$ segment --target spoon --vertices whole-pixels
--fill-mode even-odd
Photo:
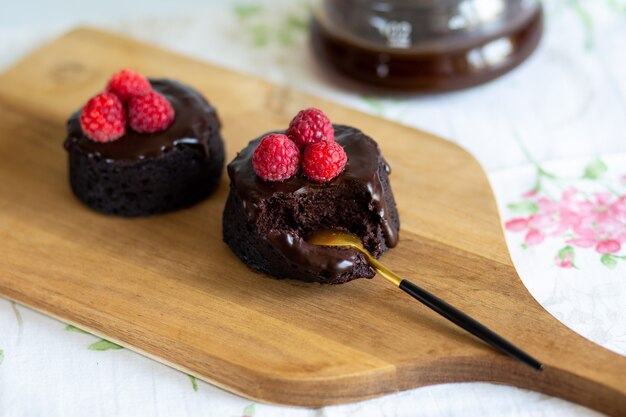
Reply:
[[[336,230],[324,230],[315,232],[306,239],[308,243],[321,246],[340,246],[353,248],[365,255],[370,267],[390,282],[395,285],[420,302],[439,314],[482,340],[494,348],[507,355],[522,362],[536,370],[540,371],[544,368],[541,363],[517,347],[482,324],[436,296],[407,280],[400,277],[388,269],[375,259],[363,245],[361,239],[352,233]]]

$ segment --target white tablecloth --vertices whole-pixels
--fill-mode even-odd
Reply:
[[[442,95],[413,97],[375,97],[349,89],[349,85],[319,70],[306,44],[306,2],[246,0],[227,2],[144,0],[129,2],[115,0],[90,4],[76,0],[50,2],[32,0],[3,4],[0,16],[0,69],[8,66],[41,42],[77,24],[90,23],[156,43],[193,56],[307,90],[361,110],[437,133],[458,143],[474,154],[488,171],[497,196],[514,262],[526,286],[544,307],[572,329],[607,348],[626,356],[626,85],[626,0],[555,0],[546,2],[547,25],[544,40],[529,61],[507,76],[475,89]],[[482,383],[451,384],[421,388],[369,401],[314,410],[255,404],[62,323],[0,298],[0,416],[256,416],[593,416],[599,413],[561,400],[518,388]]]

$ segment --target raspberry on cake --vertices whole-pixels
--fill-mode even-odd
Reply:
[[[126,113],[120,100],[115,95],[108,93],[101,93],[90,99],[83,108],[80,115],[80,124],[83,131],[87,137],[94,141],[101,142],[106,142],[118,139],[125,134],[126,122]]]
[[[300,151],[293,141],[283,134],[270,134],[263,137],[253,154],[252,161],[253,166],[256,173],[259,177],[267,181],[282,181],[291,177],[297,173],[300,165]]]
[[[302,165],[305,176],[312,181],[319,182],[326,182],[336,177],[342,172],[346,165],[347,161],[347,156],[341,145],[335,142],[321,141],[307,147],[304,152]]]
[[[162,95],[154,91],[150,91],[144,94],[132,97],[128,103],[128,118],[130,127],[137,132],[144,133],[152,133],[161,131],[167,129],[174,122],[175,112],[169,101]]]
[[[304,147],[301,160],[303,169],[281,181],[268,181],[263,178],[264,172],[257,170],[254,158],[267,136],[278,136],[284,146],[284,135],[277,133],[262,136],[250,142],[228,166],[230,190],[223,214],[223,239],[238,257],[252,269],[280,278],[289,278],[314,282],[338,284],[362,277],[372,278],[374,274],[362,253],[346,248],[316,246],[306,242],[306,237],[313,232],[320,230],[338,229],[348,231],[359,236],[368,250],[377,257],[398,243],[399,219],[388,177],[390,170],[375,141],[356,128],[334,124],[334,141],[319,141]]]
[[[314,108],[309,108],[299,112],[291,121],[285,133],[291,139],[302,149],[309,145],[322,141],[334,141],[334,131],[333,126],[329,118],[321,110]]]
[[[113,75],[106,88],[108,92],[99,95],[89,101],[84,108],[73,114],[68,121],[65,147],[68,152],[70,185],[75,195],[88,206],[100,212],[124,216],[137,216],[155,214],[187,207],[207,197],[216,187],[220,179],[224,161],[224,150],[220,132],[220,123],[216,111],[199,92],[177,81],[164,79],[147,79],[135,72],[124,70]]]
[[[152,88],[148,79],[138,72],[127,69],[123,69],[112,76],[107,84],[106,89],[107,92],[114,94],[125,104],[134,96],[146,94],[152,90]]]

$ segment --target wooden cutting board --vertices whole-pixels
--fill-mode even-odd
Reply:
[[[78,29],[42,47],[0,76],[0,294],[231,391],[264,402],[309,406],[318,406],[355,401],[424,385],[461,381],[490,381],[518,386],[558,396],[616,416],[626,414],[626,359],[578,336],[554,319],[530,296],[517,275],[508,254],[492,192],[480,165],[467,152],[445,140],[225,69],[215,67],[118,36],[90,29]],[[333,286],[275,280],[247,269],[222,242],[221,215],[228,187],[226,177],[215,195],[191,209],[150,218],[127,219],[104,216],[87,209],[74,198],[68,186],[66,154],[62,147],[67,116],[103,87],[111,72],[128,66],[151,76],[173,77],[195,86],[218,106],[229,159],[251,139],[268,130],[283,128],[299,109],[313,105],[324,109],[335,122],[354,125],[376,138],[393,169],[391,178],[402,221],[400,245],[382,258],[389,267],[470,314],[547,364],[544,372],[538,373],[500,354],[422,306],[380,278]]]

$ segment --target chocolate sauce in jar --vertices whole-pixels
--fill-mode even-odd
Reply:
[[[346,76],[371,85],[390,89],[432,92],[455,90],[477,85],[495,78],[511,70],[527,58],[538,44],[542,34],[543,14],[538,0],[406,0],[384,1],[349,0],[327,0],[318,2],[311,25],[313,47],[324,63]]]

